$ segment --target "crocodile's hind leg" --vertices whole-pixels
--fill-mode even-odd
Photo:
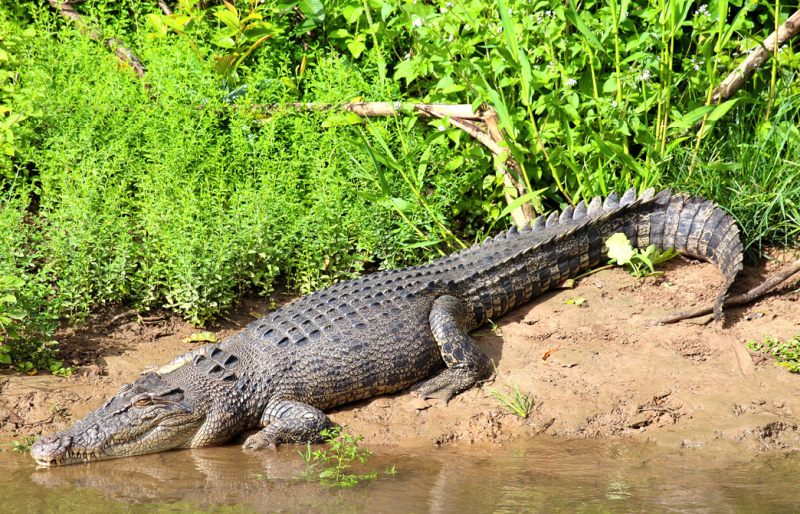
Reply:
[[[268,404],[262,416],[261,423],[265,428],[247,438],[242,446],[244,450],[255,450],[267,447],[275,447],[279,444],[286,443],[292,443],[321,442],[320,431],[331,426],[329,418],[320,410],[310,405],[300,402],[289,400],[278,400]]]
[[[438,398],[447,401],[455,395],[470,388],[491,376],[492,368],[491,361],[468,334],[468,323],[469,315],[463,302],[457,298],[445,295],[434,301],[429,317],[430,326],[447,368],[435,376],[420,383],[414,389],[422,398]]]

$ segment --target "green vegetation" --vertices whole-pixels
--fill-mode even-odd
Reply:
[[[515,384],[511,394],[505,394],[499,391],[489,388],[488,389],[492,397],[496,399],[501,404],[510,412],[522,418],[527,418],[533,410],[534,402],[527,394],[521,392],[517,384]]]
[[[7,10],[5,4],[0,4],[0,179],[12,179],[15,173],[14,166],[15,159],[18,155],[19,149],[15,134],[22,122],[29,116],[33,115],[35,111],[31,99],[30,92],[20,87],[18,69],[21,64],[20,51],[36,37],[36,30],[32,27],[22,28],[15,23],[12,18],[13,11]]]
[[[100,43],[87,38],[43,2],[0,0],[0,275],[5,278],[0,363],[31,372],[37,369],[64,370],[52,341],[56,323],[79,323],[98,305],[128,303],[142,310],[167,307],[199,326],[231,306],[244,294],[267,294],[279,283],[303,294],[374,268],[410,265],[456,250],[508,224],[502,171],[496,171],[489,152],[445,119],[364,119],[348,114],[293,109],[292,102],[411,101],[493,105],[513,157],[521,165],[517,179],[537,213],[631,186],[670,186],[716,199],[742,223],[747,247],[757,253],[764,244],[795,242],[800,232],[800,139],[797,132],[800,86],[796,78],[800,57],[791,45],[779,51],[732,99],[717,106],[708,103],[714,86],[791,11],[764,0],[701,4],[680,0],[591,2],[506,0],[407,1],[393,0],[170,2],[176,13],[164,16],[156,2],[81,1],[73,7],[105,37],[118,37],[143,61],[147,72],[140,79]]]
[[[20,441],[15,440],[10,443],[13,452],[18,453],[29,453],[32,446],[37,437],[28,435],[29,436],[23,436],[22,440]]]
[[[312,445],[308,442],[304,451],[297,450],[298,455],[303,459],[306,467],[305,479],[309,480],[315,478],[325,485],[333,487],[352,487],[363,481],[376,479],[379,474],[375,471],[365,474],[353,474],[347,472],[356,461],[363,465],[373,455],[370,451],[358,445],[364,436],[348,434],[342,427],[335,426],[322,431],[321,435],[328,446],[327,449],[312,449]],[[397,473],[394,465],[383,473],[388,476],[393,476]]]
[[[751,255],[760,253],[765,244],[796,245],[800,239],[800,133],[797,122],[800,117],[800,94],[795,93],[786,97],[770,109],[767,104],[752,102],[736,106],[726,117],[731,121],[717,130],[715,138],[700,145],[696,158],[696,169],[692,172],[690,166],[693,157],[685,149],[676,154],[676,160],[667,181],[676,189],[713,198],[731,212],[738,221],[746,249]],[[792,78],[797,82],[796,73]]]
[[[658,251],[654,245],[650,245],[644,250],[634,248],[624,233],[615,233],[606,240],[605,244],[611,264],[625,267],[634,276],[639,278],[661,274],[661,272],[656,272],[655,266],[673,258],[678,255],[672,248],[665,251]]]
[[[792,373],[800,373],[800,335],[794,337],[782,342],[776,338],[771,337],[767,337],[761,342],[751,340],[746,344],[747,348],[755,352],[761,352],[769,355],[776,361],[778,365],[787,369]]]

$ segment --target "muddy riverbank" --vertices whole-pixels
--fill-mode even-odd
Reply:
[[[333,411],[331,419],[365,436],[365,443],[409,448],[489,446],[534,438],[621,438],[671,448],[713,447],[739,454],[756,454],[770,449],[788,453],[800,450],[800,378],[775,365],[772,360],[746,350],[745,342],[770,336],[784,339],[800,333],[800,298],[796,292],[770,297],[746,307],[731,309],[724,327],[704,319],[663,327],[648,327],[646,321],[693,306],[710,303],[721,278],[712,265],[677,259],[666,265],[664,276],[639,280],[620,270],[606,270],[581,279],[574,288],[554,291],[498,320],[496,328],[483,328],[477,335],[481,346],[497,364],[496,380],[469,391],[444,405],[405,393],[371,399]],[[79,329],[65,329],[59,334],[66,362],[79,366],[74,376],[65,379],[43,374],[32,376],[7,373],[0,375],[0,442],[59,430],[98,406],[124,382],[132,381],[143,369],[157,366],[197,346],[187,338],[199,330],[165,313],[138,315],[116,311],[99,315]],[[223,338],[267,311],[268,300],[248,300],[226,319],[210,329]],[[506,411],[490,394],[491,389],[508,394],[515,385],[535,401],[532,416],[523,420]],[[747,268],[740,287],[752,286],[765,275],[767,268]]]

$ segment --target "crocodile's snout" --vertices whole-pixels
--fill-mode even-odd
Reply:
[[[68,451],[72,443],[72,437],[66,434],[60,433],[44,436],[35,442],[31,447],[30,454],[40,466],[52,466],[62,464],[67,460]]]

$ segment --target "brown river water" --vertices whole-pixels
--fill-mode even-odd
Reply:
[[[727,454],[695,449],[667,450],[655,446],[616,441],[564,440],[541,438],[521,444],[487,447],[461,445],[457,447],[404,450],[393,447],[373,447],[374,456],[366,467],[380,472],[394,464],[398,473],[340,491],[303,479],[304,465],[293,447],[247,455],[234,446],[173,452],[59,468],[37,469],[28,455],[0,453],[0,495],[4,512],[104,513],[109,512],[382,512],[394,513],[441,512],[671,512],[724,513],[800,512],[800,454],[766,454],[738,460]]]

